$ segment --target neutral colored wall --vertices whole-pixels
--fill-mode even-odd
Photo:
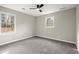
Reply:
[[[46,15],[38,17],[37,18],[36,22],[37,24],[36,23],[37,30],[36,31],[36,35],[42,37],[49,38],[57,40],[62,41],[73,43],[76,43],[76,9],[74,8],[72,9],[66,10],[54,13],[53,13]],[[45,28],[44,24],[45,26],[45,17],[49,17],[52,16],[50,17],[54,16],[55,18],[55,28]]]
[[[3,44],[10,42],[11,42],[24,39],[24,38],[28,38],[34,36],[34,30],[35,22],[35,18],[33,16],[27,15],[24,14],[13,10],[7,9],[9,8],[0,7],[0,11],[11,13],[16,14],[16,33],[3,35],[0,35],[0,45]]]
[[[77,5],[76,12],[76,19],[77,31],[77,46],[79,52],[79,5]]]
[[[3,44],[10,42],[21,40],[24,38],[28,38],[33,36],[37,36],[49,38],[57,40],[71,42],[71,43],[75,43],[76,41],[76,28],[75,30],[76,26],[76,23],[75,18],[76,20],[75,11],[76,13],[75,8],[68,10],[58,12],[42,16],[36,17],[35,17],[29,15],[23,14],[23,13],[8,9],[9,8],[0,7],[0,11],[8,12],[11,13],[16,14],[16,33],[4,35],[0,35],[0,45]],[[44,25],[45,17],[49,17],[47,16],[55,16],[55,28],[53,29],[46,29]]]

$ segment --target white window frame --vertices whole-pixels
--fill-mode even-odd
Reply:
[[[46,17],[45,20],[45,28],[54,28],[55,27],[54,24],[54,15],[53,17]],[[53,25],[51,26],[47,26],[47,19],[50,18],[51,21],[52,19],[53,23],[52,21]]]
[[[0,30],[0,35],[3,35],[16,33],[16,14],[9,13],[7,12],[0,11],[0,29],[1,29],[1,14],[3,13],[9,15],[13,15],[14,17],[14,31],[10,32],[8,32],[2,33],[1,30]]]

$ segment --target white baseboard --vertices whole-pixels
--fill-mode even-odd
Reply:
[[[76,42],[74,42],[63,40],[58,39],[49,37],[43,36],[39,36],[39,35],[36,37],[41,37],[50,39],[60,41],[69,43],[76,44]]]
[[[15,40],[10,41],[3,43],[0,44],[0,46],[7,44],[18,41],[26,39],[33,37],[35,36],[28,36],[30,37],[25,37],[19,38]]]
[[[6,42],[5,43],[1,43],[0,46],[7,44],[18,41],[26,39],[33,37],[35,36],[30,36],[28,37],[24,36],[26,37],[19,38],[15,40]],[[36,36],[39,37],[48,38],[49,39],[56,40],[64,42],[72,43],[73,44],[77,44],[74,42],[63,40],[61,40],[54,38],[43,36]]]

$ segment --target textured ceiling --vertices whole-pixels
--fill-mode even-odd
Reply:
[[[77,5],[73,4],[44,4],[44,7],[40,8],[44,11],[42,12],[40,12],[36,10],[31,10],[28,8],[36,7],[36,4],[1,4],[0,6],[1,6],[12,9],[17,11],[22,12],[26,14],[28,14],[34,16],[39,16],[51,13],[58,12],[58,11],[70,9],[75,7]],[[24,7],[25,9],[26,10],[23,9]]]

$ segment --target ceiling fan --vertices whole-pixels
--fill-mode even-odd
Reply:
[[[43,4],[38,4],[37,3],[36,8],[29,8],[31,9],[35,9],[39,11],[40,12],[44,12],[40,9],[45,5]]]

